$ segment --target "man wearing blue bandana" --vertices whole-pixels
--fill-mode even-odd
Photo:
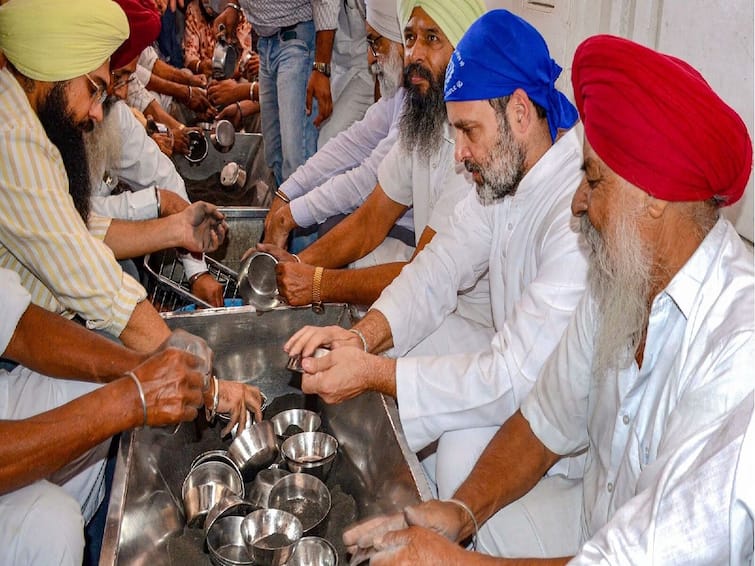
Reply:
[[[306,333],[295,347],[309,354],[318,341],[330,343],[335,349],[328,357],[304,360],[303,390],[319,393],[328,402],[341,401],[371,388],[397,397],[402,425],[411,448],[417,452],[437,440],[436,462],[424,461],[430,477],[435,476],[440,498],[452,495],[501,423],[518,409],[564,330],[586,286],[587,256],[571,218],[570,201],[582,177],[580,137],[575,130],[577,111],[553,85],[562,69],[552,60],[542,37],[530,24],[505,10],[496,10],[475,21],[458,45],[446,72],[445,95],[449,120],[456,130],[455,157],[472,173],[477,189],[460,202],[449,221],[382,294],[365,317],[351,330],[323,329],[315,336]],[[443,328],[458,299],[457,295],[488,272],[495,335],[471,353],[389,359],[339,345],[356,345],[355,334],[360,331],[372,353],[391,347],[401,356],[427,336]],[[554,490],[570,490],[569,474],[575,463],[565,459],[553,473]],[[448,342],[468,339],[459,325],[448,333]]]

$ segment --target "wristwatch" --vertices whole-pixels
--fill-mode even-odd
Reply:
[[[327,63],[314,61],[312,67],[313,70],[321,73],[327,77],[330,77],[331,73],[331,66]]]

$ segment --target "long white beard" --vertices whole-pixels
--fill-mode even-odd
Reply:
[[[640,237],[631,213],[624,211],[610,229],[608,234],[603,235],[594,228],[585,213],[581,220],[581,229],[592,249],[591,259],[588,277],[590,290],[597,301],[599,312],[599,321],[594,343],[593,366],[593,375],[600,379],[610,372],[629,367],[647,326],[649,315],[648,297],[651,287],[651,258]]]
[[[385,61],[381,64],[376,63],[372,66],[376,68],[377,72],[375,73],[377,77],[380,89],[380,93],[382,97],[388,98],[394,95],[402,83],[403,77],[403,60],[396,45],[391,45],[391,49]]]
[[[104,114],[103,122],[95,123],[95,128],[84,137],[92,185],[95,189],[99,187],[105,173],[120,162],[121,154],[121,145],[120,122],[117,114],[112,108]]]

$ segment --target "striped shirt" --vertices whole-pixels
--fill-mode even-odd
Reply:
[[[247,19],[251,22],[254,29],[260,36],[269,36],[275,34],[281,28],[312,20],[315,26],[316,31],[337,29],[340,9],[340,0],[241,0],[240,4]]]
[[[85,319],[88,327],[103,330],[118,337],[128,322],[137,303],[145,298],[146,292],[134,279],[124,273],[104,241],[111,219],[91,215],[89,231],[75,208],[68,190],[68,181],[60,153],[47,137],[22,88],[6,67],[0,70],[0,231],[0,266],[18,273],[22,284],[30,293],[33,303],[70,318],[77,314]]]

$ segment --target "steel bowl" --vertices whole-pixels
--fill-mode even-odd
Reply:
[[[243,517],[256,510],[261,507],[251,502],[247,501],[236,495],[231,494],[220,500],[216,505],[211,508],[206,517],[204,527],[206,538],[216,521],[224,517],[233,516]]]
[[[287,562],[303,533],[301,522],[293,514],[277,509],[260,509],[246,516],[241,523],[241,532],[243,540],[254,563],[263,566],[281,566]]]
[[[207,533],[206,542],[212,563],[216,566],[245,566],[255,564],[250,557],[241,532],[244,516],[226,516],[215,521]]]
[[[285,440],[281,446],[281,450],[288,468],[292,472],[302,472],[316,476],[320,479],[325,480],[330,472],[338,450],[338,442],[336,438],[326,433],[320,432],[305,432],[292,436]]]
[[[320,480],[312,475],[301,473],[292,473],[278,480],[271,489],[269,497],[269,508],[284,510],[296,516],[301,523],[304,533],[311,531],[323,522],[331,508],[331,495],[326,485]]]
[[[228,450],[229,455],[240,471],[245,481],[251,481],[258,471],[271,465],[276,459],[279,452],[273,426],[269,421],[261,421],[246,429],[236,436]]]
[[[258,472],[252,483],[247,497],[248,501],[260,508],[268,508],[269,495],[272,488],[275,483],[282,478],[290,474],[288,470],[280,468],[268,468]]]
[[[208,156],[208,142],[203,132],[194,130],[192,130],[187,133],[188,139],[188,153],[184,155],[185,159],[191,163],[196,164],[201,162]]]
[[[203,526],[207,514],[220,500],[229,495],[244,496],[244,485],[241,473],[236,466],[218,461],[210,461],[199,464],[191,470],[186,477],[182,486],[182,496],[186,521],[190,527]]]
[[[271,310],[279,304],[275,266],[278,262],[276,258],[270,254],[263,252],[254,252],[242,263],[239,273],[239,292],[244,301],[261,311]]]
[[[200,454],[191,462],[190,470],[205,462],[212,461],[216,461],[225,463],[235,467],[235,465],[229,456],[227,451],[218,449],[219,450],[211,450]]]
[[[303,432],[313,432],[318,430],[321,424],[321,419],[319,415],[313,411],[302,409],[290,409],[281,412],[272,417],[270,420],[274,427],[275,434],[279,437],[287,438],[294,435]],[[295,427],[294,432],[290,429]]]
[[[316,537],[303,537],[297,544],[295,549],[288,561],[286,566],[338,566],[338,555],[334,546],[324,538]]]
[[[290,370],[296,372],[303,373],[304,371],[301,363],[303,358],[300,353],[299,355],[289,357],[289,360],[286,367]],[[331,353],[330,349],[318,346],[311,357],[318,358],[322,357]]]

